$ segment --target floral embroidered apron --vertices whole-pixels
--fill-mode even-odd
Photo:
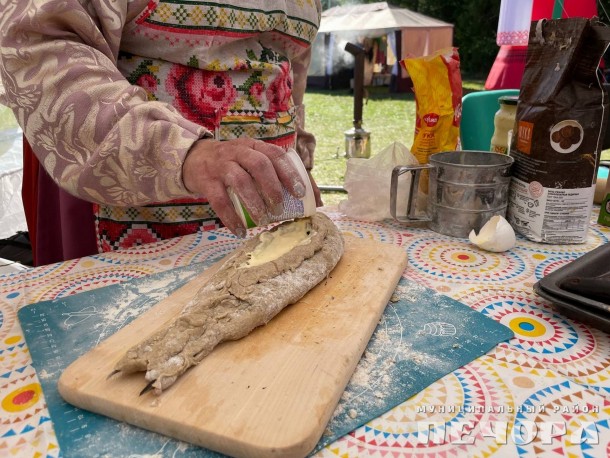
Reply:
[[[295,144],[295,109],[291,97],[293,79],[290,60],[310,46],[317,32],[319,13],[313,0],[297,0],[293,2],[269,2],[261,1],[220,3],[185,0],[153,1],[126,29],[124,52],[119,56],[118,67],[129,81],[147,89],[149,100],[169,103],[188,119],[206,127],[222,140],[244,137],[256,138],[287,148]],[[200,229],[205,231],[220,227],[220,220],[206,200],[187,199],[138,207],[118,207],[94,205],[96,231],[99,251],[109,251],[196,232]],[[133,49],[141,50],[149,44],[146,53],[160,58],[142,57],[143,52],[129,52]]]

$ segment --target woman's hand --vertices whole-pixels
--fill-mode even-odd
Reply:
[[[245,237],[246,229],[235,211],[227,191],[229,187],[236,193],[257,225],[265,225],[270,222],[267,214],[278,215],[283,212],[282,186],[295,197],[302,198],[305,194],[305,186],[298,172],[282,148],[259,140],[242,138],[222,142],[210,139],[199,140],[191,147],[183,165],[183,180],[186,187],[190,192],[207,198],[212,207],[227,228],[240,237]]]
[[[313,177],[310,170],[308,170],[307,173],[311,184],[315,199],[316,205],[316,207],[320,207],[324,205],[321,197],[321,193],[314,178]]]

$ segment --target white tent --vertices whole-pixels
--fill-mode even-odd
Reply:
[[[393,74],[402,79],[407,78],[404,73],[399,74],[399,67],[395,62],[410,56],[428,55],[438,50],[453,45],[453,25],[413,11],[391,5],[386,2],[377,3],[339,6],[323,11],[318,37],[314,46],[314,60],[310,72],[311,76],[328,76],[336,72],[341,61],[350,61],[341,47],[348,41],[385,37],[387,44],[387,53]]]
[[[319,33],[347,31],[365,31],[384,32],[407,28],[422,29],[449,29],[452,33],[453,25],[407,9],[394,6],[384,2],[343,6],[333,7],[322,12],[322,18]]]

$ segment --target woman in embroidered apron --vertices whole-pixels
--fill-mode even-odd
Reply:
[[[312,43],[319,25],[321,8],[319,0],[277,2],[229,0],[221,3],[185,0],[54,0],[46,1],[26,0],[5,5],[0,21],[2,58],[0,74],[6,93],[3,102],[11,107],[24,131],[24,202],[36,265],[147,243],[224,225],[241,238],[246,233],[226,193],[227,186],[235,189],[255,220],[264,225],[268,213],[277,214],[282,211],[281,186],[296,196],[304,195],[305,185],[285,156],[286,149],[294,146],[309,171],[312,167],[315,138],[304,130],[303,96]]]

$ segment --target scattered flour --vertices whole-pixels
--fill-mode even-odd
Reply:
[[[431,348],[427,351],[417,351],[412,348],[412,342],[403,335],[404,329],[397,313],[387,318],[387,313],[395,312],[394,305],[390,303],[385,315],[380,321],[379,326],[358,364],[344,392],[329,424],[328,429],[332,427],[333,423],[341,424],[343,419],[356,419],[364,412],[378,412],[388,407],[388,399],[396,395],[395,388],[404,382],[402,378],[412,376],[417,377],[417,372],[431,367],[436,373],[452,368],[452,362],[438,357]],[[411,294],[416,298],[417,294],[411,291],[417,288],[410,287],[399,292],[401,299]],[[401,371],[413,365],[413,372],[409,374],[400,373],[395,364],[401,363]],[[422,333],[417,332],[411,338],[417,340]],[[328,436],[333,434],[332,428],[324,433]]]
[[[101,314],[101,319],[94,327],[99,333],[97,344],[110,336],[153,306],[168,296],[173,290],[173,286],[178,283],[181,284],[195,275],[192,271],[179,271],[170,276],[162,278],[154,278],[146,280],[141,279],[137,286],[126,285],[125,289],[115,298],[113,298],[114,306],[108,306],[104,308]]]
[[[52,373],[47,372],[45,369],[40,370],[42,371],[37,372],[38,378],[42,380],[45,380],[50,379],[54,377],[54,374]]]
[[[399,284],[396,289],[395,294],[399,296],[402,299],[408,301],[413,302],[417,301],[421,299],[421,294],[425,292],[428,289],[423,285],[415,282],[411,282],[407,285],[403,285]]]

